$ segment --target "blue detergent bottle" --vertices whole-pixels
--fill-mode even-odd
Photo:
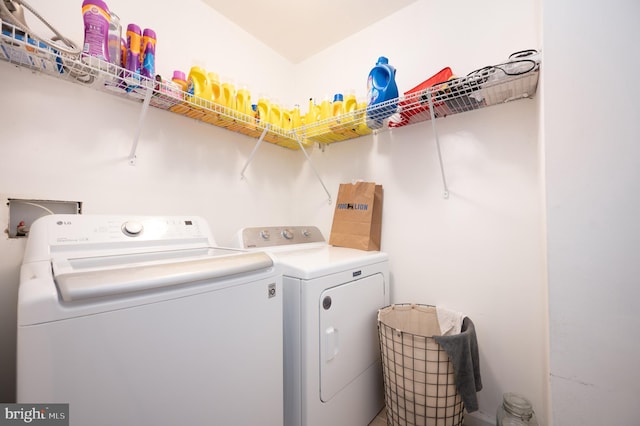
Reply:
[[[383,125],[383,120],[389,117],[396,112],[397,107],[398,89],[395,79],[396,69],[388,63],[388,59],[383,56],[379,57],[375,67],[371,71],[369,75],[367,84],[368,94],[367,119],[367,126],[371,129],[380,129]],[[386,101],[396,100],[391,103]]]

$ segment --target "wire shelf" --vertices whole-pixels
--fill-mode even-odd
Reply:
[[[452,79],[394,99],[345,113],[326,119],[304,124],[294,128],[289,121],[281,126],[271,124],[254,116],[215,102],[190,95],[165,82],[132,75],[128,70],[91,56],[71,57],[60,53],[48,45],[32,39],[4,21],[0,41],[0,60],[40,73],[86,86],[140,103],[150,94],[149,105],[255,138],[262,138],[271,143],[291,149],[298,149],[317,143],[323,145],[352,139],[371,134],[375,131],[399,127],[473,110],[519,99],[533,97],[537,89],[539,64],[516,72],[500,67],[488,67],[461,78]],[[433,107],[433,115],[430,109],[430,103]]]

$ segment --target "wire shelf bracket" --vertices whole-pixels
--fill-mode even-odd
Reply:
[[[432,94],[430,89],[427,92],[428,103],[431,117],[431,121],[434,138],[436,145],[439,162],[444,190],[443,191],[443,198],[448,199],[450,195],[446,179],[440,144],[436,124],[433,99]]]
[[[132,145],[130,153],[128,159],[130,165],[135,166],[137,159],[136,153],[139,140],[146,117],[150,105],[150,101],[153,93],[153,89],[147,89],[145,95],[144,101],[143,101],[137,128]]]
[[[321,177],[314,165],[305,148],[304,147],[300,138],[296,132],[292,132],[297,142],[307,161],[311,167],[318,180],[322,186],[328,198],[327,200],[329,205],[333,204],[332,203],[332,199],[331,194],[328,190]]]
[[[256,154],[259,147],[263,141],[270,127],[270,123],[267,123],[258,140],[248,158],[240,174],[241,175],[241,179],[245,179],[246,178],[244,173],[253,159]]]

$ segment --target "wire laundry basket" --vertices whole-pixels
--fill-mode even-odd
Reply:
[[[462,426],[464,418],[464,405],[455,385],[453,365],[444,349],[431,336],[440,335],[435,308],[431,306],[411,304],[397,304],[380,309],[378,313],[378,328],[382,360],[388,426]]]

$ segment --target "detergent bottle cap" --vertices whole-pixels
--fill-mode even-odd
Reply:
[[[388,64],[388,58],[383,56],[380,56],[378,59],[377,64]]]
[[[173,80],[186,81],[186,78],[185,73],[179,70],[174,70],[173,75]]]
[[[149,37],[155,39],[156,39],[156,34],[154,30],[147,28],[143,30],[143,36]]]
[[[139,26],[133,23],[127,25],[127,31],[131,31],[137,33],[137,34],[141,34],[141,30]]]
[[[100,0],[84,0],[82,4],[83,7],[87,5],[95,5],[98,7],[99,7],[107,12],[110,12],[106,3]]]
[[[333,101],[335,102],[338,101],[343,101],[343,95],[339,93],[340,94],[335,94],[334,97]]]

